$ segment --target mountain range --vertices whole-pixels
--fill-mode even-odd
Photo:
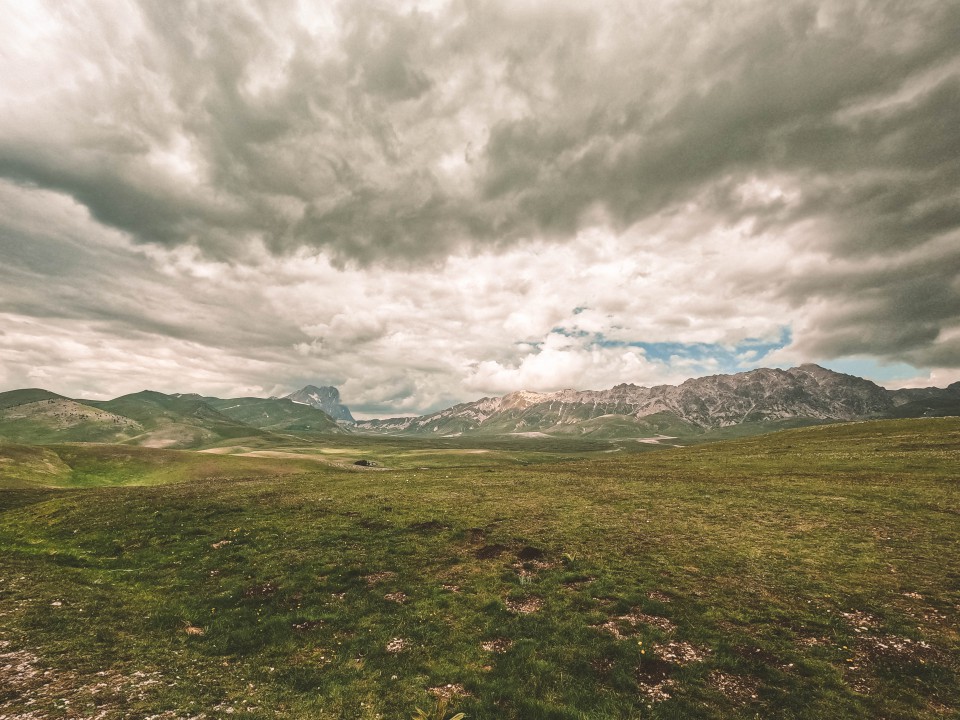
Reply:
[[[419,417],[357,422],[357,429],[391,433],[456,435],[461,433],[580,435],[596,435],[600,437],[688,436],[720,434],[735,427],[741,435],[803,424],[895,417],[914,417],[960,414],[960,382],[943,389],[935,388],[889,390],[862,378],[832,371],[811,363],[787,370],[763,368],[738,374],[709,376],[687,380],[681,384],[650,387],[622,384],[603,391],[564,390],[550,393],[519,391],[500,397],[489,397]]]
[[[344,432],[334,419],[319,409],[284,398],[240,398],[222,399],[191,394],[167,394],[151,391],[143,391],[104,401],[72,399],[41,389],[31,388],[0,393],[0,440],[31,444],[70,442],[120,443],[159,448],[190,449],[217,445],[226,441],[267,442],[288,439],[291,434],[308,436]]]
[[[104,401],[72,399],[37,387],[0,393],[0,440],[22,443],[99,442],[181,449],[211,447],[228,443],[267,444],[353,432],[441,436],[469,435],[587,437],[600,440],[630,438],[651,442],[679,438],[689,441],[734,435],[755,434],[798,425],[883,418],[960,415],[960,382],[947,387],[888,390],[868,380],[808,364],[786,370],[762,368],[743,373],[694,378],[677,385],[646,387],[625,383],[603,391],[569,390],[547,393],[520,391],[464,403],[424,416],[355,422],[335,387],[308,386],[283,398],[222,398],[143,391]]]

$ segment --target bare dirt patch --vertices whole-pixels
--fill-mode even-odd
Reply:
[[[398,591],[399,592],[389,593],[384,596],[385,599],[399,604],[403,604],[407,601],[408,597],[404,592]]]
[[[77,717],[69,708],[95,706],[95,718],[120,717],[131,700],[143,700],[155,685],[170,683],[157,672],[134,671],[130,674],[110,669],[84,675],[70,670],[56,670],[45,668],[40,658],[29,650],[13,648],[9,642],[0,640],[0,720],[39,720],[54,717]]]
[[[739,702],[746,702],[757,699],[758,682],[753,678],[725,673],[718,671],[713,671],[708,676],[708,682],[725,696],[732,700]]]
[[[487,534],[486,529],[474,527],[466,530],[466,541],[472,544],[478,544],[485,541]]]
[[[504,653],[511,647],[513,643],[511,640],[504,638],[498,638],[493,640],[482,642],[480,647],[485,651],[500,654]]]
[[[512,612],[518,614],[530,614],[539,611],[543,606],[543,601],[540,597],[530,596],[522,599],[509,599],[505,600],[506,607]]]
[[[510,549],[505,545],[499,544],[488,544],[477,549],[474,554],[476,558],[481,560],[494,559],[498,557]]]
[[[299,622],[292,625],[293,629],[303,632],[311,630],[316,628],[322,626],[322,621],[318,620],[306,620]]]
[[[656,627],[666,633],[673,633],[676,629],[676,625],[671,621],[664,617],[646,614],[638,611],[633,612],[622,616],[616,619],[626,622],[635,627],[639,625],[647,625]]]
[[[409,647],[409,641],[403,638],[392,638],[387,644],[385,648],[386,652],[394,654],[402,652]]]
[[[364,579],[368,586],[374,586],[378,584],[394,578],[396,577],[396,573],[392,571],[381,571],[364,576]]]
[[[641,695],[651,704],[655,704],[667,700],[671,697],[670,690],[676,683],[671,677],[673,670],[670,664],[657,657],[652,657],[644,659],[636,671],[636,677]]]
[[[863,611],[858,610],[854,610],[849,612],[841,612],[840,614],[855,631],[860,632],[864,632],[879,627],[880,623],[877,618]]]
[[[278,589],[277,585],[269,581],[252,586],[245,589],[243,594],[245,598],[266,597],[272,596]]]
[[[685,641],[671,641],[671,642],[660,644],[654,644],[653,648],[657,655],[665,661],[682,667],[698,662],[702,662],[710,652],[707,648],[699,647]]]
[[[601,625],[594,626],[608,632],[618,639],[623,639],[635,634],[638,627],[644,625],[656,627],[666,633],[671,633],[675,631],[676,627],[674,623],[667,618],[650,615],[637,611],[628,614],[612,618]]]
[[[448,684],[429,688],[428,692],[436,697],[449,700],[459,697],[467,697],[471,695],[460,682],[453,684]]]
[[[517,558],[522,562],[535,561],[542,560],[546,557],[546,553],[541,549],[531,546],[524,546],[517,554]]]

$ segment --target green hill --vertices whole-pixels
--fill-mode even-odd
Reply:
[[[225,440],[267,436],[266,432],[233,419],[209,406],[200,395],[169,395],[152,391],[143,391],[107,401],[82,401],[87,405],[105,410],[138,422],[144,431],[128,439],[129,443],[149,447],[172,448],[199,448]]]
[[[46,390],[37,388],[27,388],[0,393],[0,410],[45,400],[58,399],[62,400],[67,399],[62,396]]]
[[[148,477],[180,462],[214,463],[175,485],[0,490],[0,653],[0,717],[411,718],[419,707],[440,714],[438,696],[451,697],[446,713],[490,720],[606,720],[610,718],[668,718],[813,720],[821,718],[942,720],[960,703],[960,489],[957,482],[960,420],[951,418],[829,425],[641,454],[613,453],[581,461],[386,471],[266,463],[254,472],[233,472],[233,458],[209,454],[98,446],[7,449],[37,471],[58,472],[59,464],[117,479],[125,470]]]
[[[122,442],[142,432],[142,426],[134,420],[101,408],[92,407],[44,390],[30,389],[0,393],[0,439],[20,443],[41,443],[82,441],[97,442]]]
[[[254,427],[277,432],[316,433],[339,433],[344,432],[333,418],[317,408],[284,398],[260,398],[250,397],[226,399],[207,397],[202,399],[212,408],[234,420]]]

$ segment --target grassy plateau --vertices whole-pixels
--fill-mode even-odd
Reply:
[[[0,445],[0,718],[448,718],[463,711],[469,720],[645,718],[956,718],[960,694],[960,418],[818,426],[688,447],[605,452],[582,442],[478,444],[335,436],[272,452],[250,442],[205,453],[103,445]],[[354,458],[377,462],[374,467],[354,467]]]

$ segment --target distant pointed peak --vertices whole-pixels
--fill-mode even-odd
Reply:
[[[334,396],[339,397],[339,390],[333,386],[319,386],[308,384],[301,389],[287,396],[303,393],[313,393],[321,395]]]
[[[817,371],[822,372],[834,372],[818,364],[814,363],[804,363],[794,368],[797,370],[801,370],[807,372]]]
[[[354,420],[348,408],[340,403],[340,392],[335,386],[322,386],[308,385],[300,390],[288,394],[284,398],[300,404],[310,405],[325,412],[336,420],[353,423]]]

